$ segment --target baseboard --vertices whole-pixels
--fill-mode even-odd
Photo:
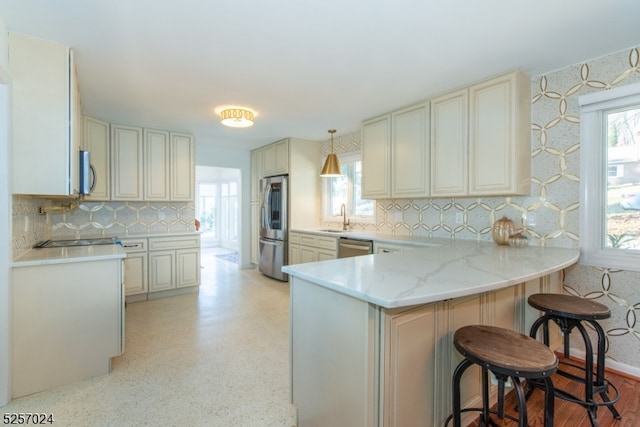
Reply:
[[[625,376],[633,379],[640,382],[640,368],[629,365],[616,361],[605,356],[605,370],[615,373],[618,375]],[[582,362],[584,362],[586,353],[584,351],[572,348],[570,348],[570,357],[573,358],[578,359]]]

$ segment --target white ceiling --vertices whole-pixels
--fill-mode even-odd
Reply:
[[[0,0],[0,14],[8,29],[66,44],[75,50],[84,111],[110,121],[193,133],[198,143],[250,149],[290,136],[316,140],[328,140],[327,129],[336,128],[339,134],[358,130],[360,120],[454,89],[518,67],[533,76],[640,44],[640,1],[634,0],[279,0],[207,1],[195,0]],[[241,104],[258,111],[255,127],[244,129],[224,128],[212,111],[217,105]]]

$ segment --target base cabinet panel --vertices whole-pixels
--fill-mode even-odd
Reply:
[[[384,374],[384,398],[385,404],[383,425],[391,427],[422,427],[426,425],[435,425],[435,409],[436,391],[434,378],[440,374],[436,368],[436,348],[439,339],[436,318],[436,303],[427,306],[394,315],[386,316],[385,327],[385,345]]]
[[[12,393],[15,398],[110,372],[110,358],[122,354],[122,334],[123,330],[122,259],[45,265],[13,268],[12,354],[13,366]]]
[[[168,290],[175,287],[175,251],[159,251],[149,253],[149,292]]]

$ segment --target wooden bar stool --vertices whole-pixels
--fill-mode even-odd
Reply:
[[[558,397],[584,406],[587,410],[593,427],[598,427],[597,410],[599,406],[607,406],[617,420],[621,418],[613,404],[619,400],[619,393],[616,387],[607,381],[604,374],[605,364],[604,354],[606,341],[604,332],[597,320],[609,318],[611,314],[609,309],[604,305],[594,301],[574,296],[562,294],[533,294],[528,299],[529,305],[545,313],[533,323],[530,332],[531,338],[536,338],[539,329],[542,325],[542,338],[545,345],[549,346],[549,321],[555,322],[559,327],[563,335],[564,353],[565,358],[569,358],[570,333],[574,328],[578,330],[583,338],[585,349],[585,365],[581,366],[564,360],[561,364],[571,366],[584,372],[584,376],[580,377],[562,369],[558,369],[558,374],[585,385],[584,399],[562,390],[556,389],[555,393]],[[593,347],[589,336],[582,322],[591,325],[597,334],[597,355],[595,373],[593,369]],[[615,394],[611,399],[608,394],[609,388],[613,390]],[[594,400],[598,394],[603,401]]]
[[[540,342],[525,335],[503,328],[479,325],[461,327],[454,334],[454,347],[466,358],[456,367],[453,378],[453,414],[446,420],[446,426],[452,418],[454,427],[461,427],[461,413],[468,411],[481,411],[481,425],[498,426],[489,414],[496,413],[499,419],[508,418],[518,422],[519,427],[528,426],[526,400],[519,378],[536,379],[545,390],[545,404],[544,427],[553,426],[554,404],[554,391],[551,376],[557,369],[558,359],[550,349]],[[460,382],[464,371],[474,363],[482,367],[482,394],[483,404],[482,408],[461,408]],[[504,413],[504,384],[510,379],[517,394],[519,414],[518,419]],[[498,382],[498,411],[490,411],[489,392],[489,370],[494,374]]]

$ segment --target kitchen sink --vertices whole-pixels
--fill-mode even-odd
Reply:
[[[324,232],[337,233],[343,233],[348,232],[344,230],[330,229],[322,229],[318,231]]]

